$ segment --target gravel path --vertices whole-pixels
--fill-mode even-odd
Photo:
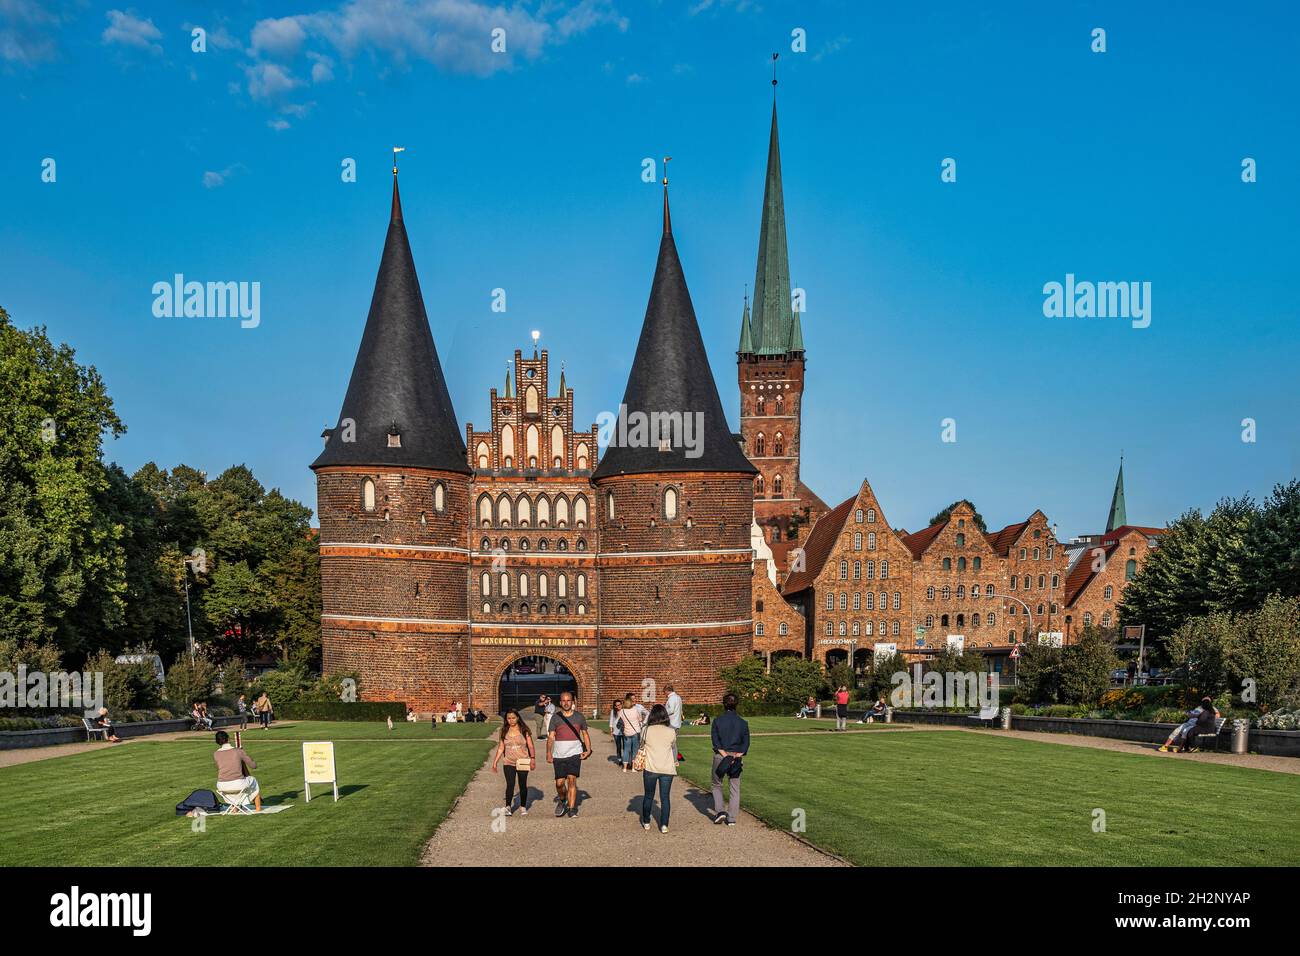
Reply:
[[[626,866],[630,864],[662,866],[835,866],[843,864],[784,833],[770,828],[743,811],[736,827],[711,824],[711,795],[694,787],[685,777],[678,777],[672,785],[670,833],[658,833],[658,800],[651,831],[641,830],[638,817],[642,794],[642,774],[622,772],[612,758],[612,740],[601,731],[592,734],[593,754],[583,765],[579,791],[579,815],[576,819],[555,817],[553,772],[540,749],[538,769],[530,774],[530,809],[528,815],[492,816],[503,805],[504,777],[490,772],[491,754],[425,849],[421,865],[441,867],[482,866]]]

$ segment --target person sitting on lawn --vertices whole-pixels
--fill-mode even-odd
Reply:
[[[406,713],[406,721],[413,723],[417,721],[417,716],[415,711],[408,705]]]
[[[1213,734],[1215,727],[1215,723],[1220,714],[1209,696],[1202,698],[1200,706],[1187,712],[1187,719],[1172,732],[1164,743],[1158,748],[1160,752],[1169,752],[1176,749],[1181,741],[1183,752],[1192,750],[1189,743],[1193,729],[1200,733]]]
[[[809,696],[806,701],[804,706],[800,710],[797,716],[801,719],[807,719],[808,717],[816,715],[816,701],[813,696]]]
[[[262,806],[258,781],[246,771],[256,769],[256,763],[242,748],[236,748],[230,745],[227,731],[221,730],[216,733],[215,738],[218,748],[214,755],[214,761],[218,769],[217,789],[227,793],[250,792],[256,810],[260,813]]]
[[[707,725],[710,723],[710,719],[707,713],[702,712],[693,720],[689,721],[689,726],[696,726]]]
[[[95,727],[103,728],[106,732],[105,737],[108,742],[120,742],[120,738],[114,733],[112,722],[108,715],[108,711],[106,707],[101,707],[97,715],[92,722]]]

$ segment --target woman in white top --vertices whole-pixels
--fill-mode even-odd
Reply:
[[[624,699],[622,708],[619,715],[623,723],[623,749],[622,760],[624,772],[630,772],[633,757],[639,748],[640,744],[640,735],[644,727],[648,711],[635,701],[631,694],[627,694]]]
[[[645,753],[645,764],[643,772],[644,793],[641,812],[641,823],[644,830],[649,830],[651,825],[654,790],[658,786],[660,806],[660,832],[667,834],[670,811],[670,792],[673,779],[677,773],[677,733],[671,726],[667,710],[662,704],[655,704],[650,712],[643,738],[643,749]]]

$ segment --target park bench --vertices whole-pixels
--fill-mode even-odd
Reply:
[[[1211,733],[1199,733],[1193,732],[1189,734],[1189,742],[1191,749],[1200,749],[1200,742],[1205,738],[1213,738],[1213,750],[1217,752],[1220,735],[1223,727],[1226,722],[1226,718],[1221,716],[1215,719],[1215,730]]]
[[[101,739],[107,741],[108,737],[108,728],[95,726],[89,718],[83,717],[81,719],[87,735],[87,742],[91,742],[95,739],[95,735],[100,735]]]
[[[1000,713],[1000,707],[996,707],[982,709],[978,713],[967,715],[967,719],[978,722],[982,726],[995,727]]]

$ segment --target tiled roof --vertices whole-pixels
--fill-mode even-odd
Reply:
[[[904,538],[904,542],[910,549],[915,559],[919,559],[926,549],[941,532],[948,522],[945,519]]]
[[[984,535],[993,549],[1002,556],[1008,556],[1012,545],[1017,540],[1029,523],[1028,519],[1008,526],[992,534]]]
[[[1163,535],[1167,529],[1132,525],[1123,525],[1105,534],[1102,539],[1103,544],[1113,543],[1129,532],[1137,532],[1149,537]]]
[[[813,584],[823,568],[858,496],[854,495],[830,511],[822,515],[814,525],[804,545],[804,567],[802,571],[792,572],[788,577],[781,591],[788,595],[805,589]]]
[[[1078,596],[1096,574],[1093,570],[1094,559],[1092,555],[1093,547],[1084,550],[1074,562],[1066,576],[1064,592],[1066,606],[1072,605]],[[1104,552],[1104,560],[1108,562],[1118,543],[1113,541],[1101,546]]]

